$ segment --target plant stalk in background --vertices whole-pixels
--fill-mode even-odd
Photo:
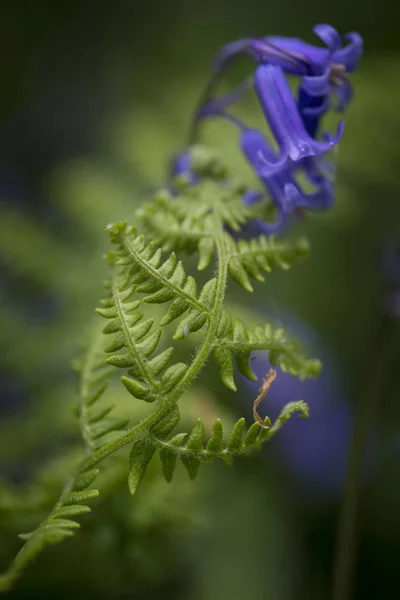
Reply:
[[[368,440],[373,428],[374,419],[377,413],[387,361],[390,356],[397,334],[397,321],[399,314],[399,283],[400,279],[399,258],[399,251],[397,247],[393,252],[388,251],[384,258],[384,275],[389,288],[384,305],[380,313],[369,356],[370,360],[365,371],[366,375],[363,382],[356,412],[350,452],[347,470],[347,476],[339,522],[333,578],[333,600],[349,600],[352,596],[356,564],[357,544],[360,514],[361,496]]]

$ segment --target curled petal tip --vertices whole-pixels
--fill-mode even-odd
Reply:
[[[257,153],[257,157],[259,161],[259,173],[261,176],[266,177],[273,175],[279,171],[284,168],[288,161],[288,157],[285,152],[279,156],[275,161],[267,159],[264,154],[263,150],[259,149]]]
[[[326,24],[318,24],[313,28],[313,32],[324,42],[330,51],[330,52],[334,52],[340,49],[342,45],[341,38],[337,31],[331,26]]]
[[[347,33],[345,37],[349,43],[345,47],[335,51],[332,57],[333,62],[337,64],[343,64],[345,67],[347,72],[354,72],[358,65],[358,61],[363,51],[363,40],[359,33],[355,32]]]

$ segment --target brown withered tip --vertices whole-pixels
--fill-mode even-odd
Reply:
[[[258,422],[258,423],[262,428],[267,429],[270,427],[264,423],[264,421],[258,413],[257,408],[260,403],[265,397],[271,385],[276,377],[276,372],[274,369],[270,369],[266,376],[264,378],[261,386],[259,390],[258,395],[253,404],[253,415],[254,421]]]

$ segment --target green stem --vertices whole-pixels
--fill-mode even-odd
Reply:
[[[223,233],[216,239],[218,262],[218,269],[216,294],[206,335],[198,353],[184,376],[177,387],[173,391],[170,400],[171,403],[176,403],[200,372],[206,363],[213,349],[219,326],[224,302],[227,282],[229,258]]]
[[[221,317],[224,302],[228,271],[228,255],[224,240],[223,229],[220,219],[216,219],[219,233],[216,241],[218,256],[218,280],[215,298],[206,335],[198,353],[178,386],[173,391],[169,399],[159,401],[155,410],[147,417],[116,440],[105,445],[95,452],[89,451],[88,456],[84,458],[72,477],[68,480],[54,508],[43,524],[50,520],[55,513],[63,504],[65,499],[74,489],[79,476],[93,468],[108,457],[124,447],[133,444],[142,437],[167,414],[203,368],[213,349]],[[9,589],[20,573],[38,552],[31,552],[33,545],[40,544],[41,539],[33,538],[25,543],[17,555],[13,563],[6,573],[0,576],[0,590]]]
[[[353,591],[354,573],[356,565],[356,554],[359,519],[360,498],[362,485],[366,446],[380,398],[380,391],[388,353],[393,341],[394,320],[387,316],[382,316],[371,353],[371,361],[363,385],[364,391],[361,395],[354,426],[347,471],[347,478],[339,522],[333,580],[333,600],[350,600]]]
[[[149,416],[136,426],[126,432],[126,434],[114,442],[108,444],[85,458],[81,463],[73,475],[67,482],[56,504],[50,514],[42,524],[48,522],[59,508],[63,505],[64,501],[68,494],[74,490],[76,482],[80,476],[88,470],[95,467],[106,458],[123,447],[136,441],[141,437],[163,417],[170,409],[168,405],[160,403],[156,409]],[[32,546],[42,543],[40,539],[34,537],[24,544],[16,556],[14,562],[6,572],[0,576],[0,591],[9,589],[24,569],[41,549],[36,552],[32,552]]]

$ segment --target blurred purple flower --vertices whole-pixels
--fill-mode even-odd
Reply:
[[[349,44],[343,49],[340,35],[329,25],[317,25],[313,30],[325,44],[327,48],[315,47],[296,38],[275,37],[257,38],[237,41],[222,48],[214,65],[214,72],[202,101],[195,114],[195,123],[206,117],[221,117],[229,120],[239,128],[241,148],[279,213],[274,223],[255,220],[244,235],[267,235],[280,231],[287,221],[290,214],[302,215],[304,210],[321,210],[329,208],[333,204],[334,190],[329,173],[330,163],[324,164],[323,158],[330,149],[338,143],[343,133],[343,121],[339,125],[336,137],[326,131],[320,141],[316,138],[320,117],[330,108],[330,99],[333,94],[338,100],[336,108],[342,111],[350,97],[351,88],[346,77],[347,73],[354,71],[362,51],[362,40],[358,33],[347,34]],[[278,146],[278,151],[274,150],[262,133],[248,127],[236,117],[225,110],[237,102],[253,84],[265,117]],[[212,97],[211,93],[221,72],[234,57],[243,52],[251,53],[257,64],[254,75],[234,91],[219,97]],[[184,174],[191,185],[200,181],[191,169],[190,150],[186,150],[175,159],[171,171],[174,176]],[[297,102],[286,78],[286,72],[301,77]],[[262,201],[264,193],[250,190],[243,195],[243,202],[249,205]],[[314,192],[305,192],[296,181],[295,177],[300,171],[314,188]],[[195,126],[192,133],[198,132]]]
[[[296,479],[310,491],[331,497],[340,494],[344,480],[352,421],[351,413],[340,384],[332,357],[322,348],[318,337],[303,324],[296,321],[291,317],[290,322],[290,330],[306,343],[310,353],[322,359],[323,367],[320,378],[307,380],[303,382],[277,369],[277,376],[259,410],[260,414],[267,414],[273,420],[277,417],[285,404],[292,401],[304,400],[310,405],[310,415],[308,419],[299,419],[294,415],[269,443],[279,453],[283,461]],[[269,370],[270,366],[267,352],[255,352],[252,356],[251,368],[259,379],[255,382],[241,377],[242,385],[242,399],[250,408],[252,399],[256,397],[261,380]]]
[[[308,210],[319,210],[328,208],[333,204],[334,190],[332,184],[316,170],[316,164],[314,160],[304,159],[296,163],[292,163],[274,175],[266,176],[260,163],[260,153],[269,159],[276,155],[274,151],[264,136],[259,131],[247,129],[242,132],[240,142],[242,150],[250,164],[270,195],[272,200],[278,211],[278,220],[272,224],[266,223],[260,220],[255,220],[260,232],[266,235],[276,232],[284,225],[289,214],[300,208]],[[315,186],[316,191],[309,193],[303,191],[294,179],[295,170],[303,171],[309,182]],[[262,200],[263,194],[251,191],[244,194],[244,203],[253,204]]]
[[[329,208],[333,202],[334,192],[333,185],[322,174],[317,168],[317,164],[314,159],[306,158],[296,163],[292,163],[274,175],[266,176],[260,161],[260,153],[272,159],[276,154],[263,134],[257,130],[243,129],[240,138],[240,146],[245,156],[259,178],[277,210],[277,220],[271,224],[258,219],[254,220],[247,232],[251,232],[251,237],[262,234],[267,235],[281,231],[291,214],[296,213],[299,217],[299,210],[321,210]],[[190,185],[194,185],[200,181],[200,177],[193,173],[191,162],[190,150],[187,150],[175,157],[171,165],[171,174],[175,177],[184,175]],[[250,205],[260,202],[266,197],[264,193],[253,190],[248,190],[243,195],[244,204]],[[296,171],[301,171],[306,175],[307,181],[315,187],[315,192],[304,192],[295,179]]]
[[[171,164],[170,170],[170,174],[174,177],[185,176],[188,182],[192,185],[196,184],[199,180],[199,177],[192,171],[190,148],[182,153],[174,157]]]
[[[340,123],[336,137],[329,134],[325,134],[326,141],[317,141],[309,135],[304,126],[295,100],[283,70],[279,67],[271,65],[260,65],[255,71],[255,88],[263,111],[273,134],[280,147],[280,155],[276,162],[269,161],[264,157],[265,174],[269,175],[281,167],[288,165],[288,161],[298,161],[308,156],[322,155],[330,150],[341,138],[343,131],[343,122]]]
[[[311,137],[315,137],[321,116],[331,107],[342,112],[347,106],[352,96],[352,87],[346,75],[355,71],[363,49],[363,40],[357,32],[348,33],[345,37],[349,44],[343,48],[341,38],[337,31],[329,25],[319,24],[314,27],[314,33],[326,44],[326,48],[311,45],[299,39],[279,36],[272,36],[235,41],[222,48],[214,63],[214,78],[237,56],[242,53],[249,53],[259,65],[273,65],[279,67],[286,73],[301,77],[298,100],[299,109],[305,128]],[[223,108],[239,99],[232,94],[232,101],[226,96],[223,100]],[[246,90],[242,89],[240,96]]]

